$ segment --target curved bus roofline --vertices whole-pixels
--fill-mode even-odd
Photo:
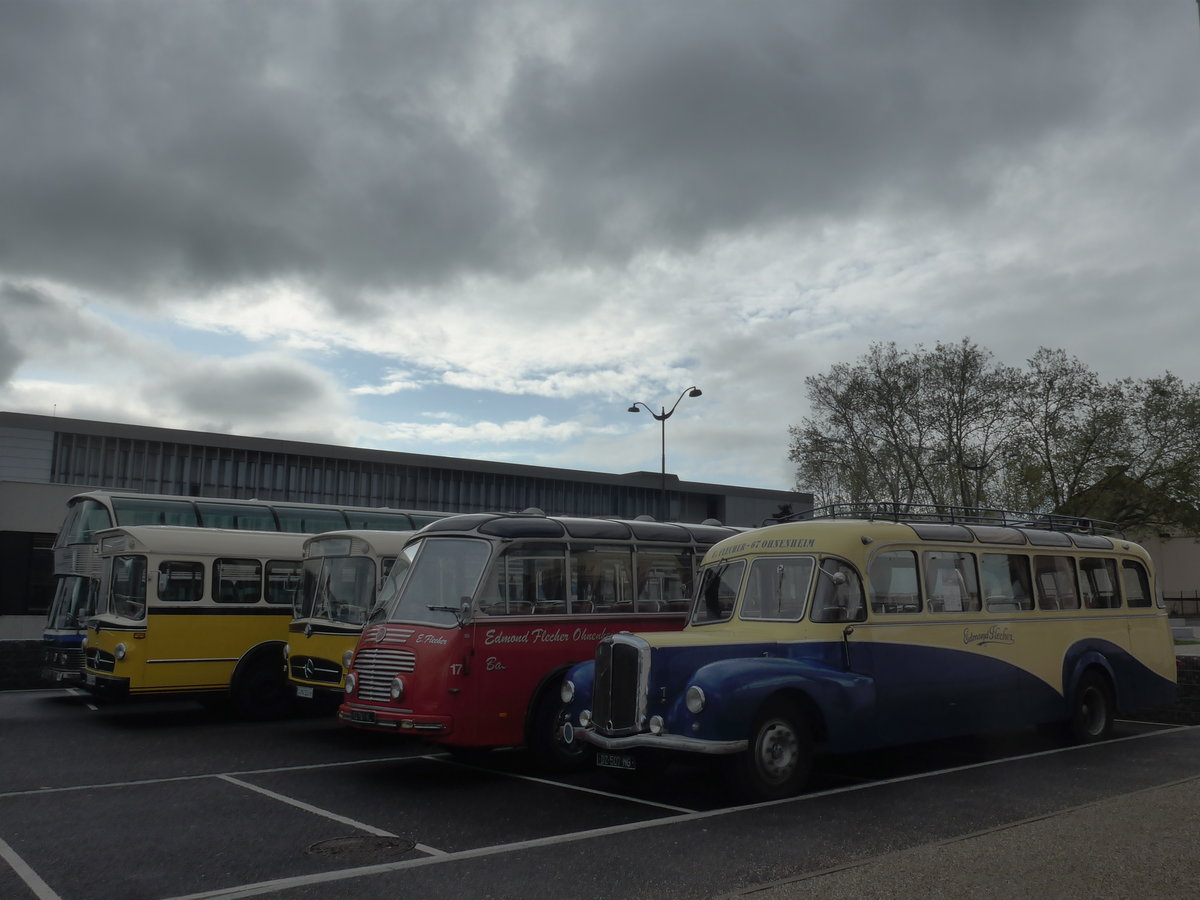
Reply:
[[[829,519],[863,519],[872,521],[911,522],[1000,526],[1038,529],[1123,537],[1124,531],[1120,524],[1085,517],[1028,511],[1015,511],[996,508],[954,506],[883,501],[879,502],[839,503],[826,505],[786,516],[764,519],[762,526],[790,522]]]

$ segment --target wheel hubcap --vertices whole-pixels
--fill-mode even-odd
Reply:
[[[764,726],[758,745],[758,756],[759,768],[764,778],[773,783],[785,781],[795,769],[797,763],[799,748],[799,742],[795,733],[787,723],[775,721]]]

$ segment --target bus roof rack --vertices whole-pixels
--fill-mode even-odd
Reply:
[[[1123,537],[1123,529],[1119,524],[1082,517],[1058,514],[976,507],[964,507],[886,502],[838,503],[815,508],[786,516],[764,520],[763,525],[820,519],[845,518],[906,522],[922,522],[1039,529],[1047,530]]]

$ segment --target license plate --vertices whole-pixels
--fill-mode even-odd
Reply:
[[[96,676],[90,673],[86,673],[85,680],[86,684],[91,685],[96,685]]]
[[[351,710],[350,717],[350,721],[366,724],[376,724],[376,716],[373,711]]]
[[[310,686],[296,686],[296,694],[298,697],[310,699],[314,697],[314,689]]]
[[[602,752],[595,753],[595,763],[599,767],[628,770],[636,770],[636,758],[628,754],[618,754]]]

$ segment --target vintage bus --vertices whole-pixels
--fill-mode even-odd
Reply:
[[[400,554],[414,531],[343,530],[313,536],[304,543],[303,579],[290,625],[285,653],[288,664],[288,678],[298,698],[322,704],[340,704],[344,694],[344,675],[364,624],[398,558],[402,569],[407,567],[407,558]]]
[[[598,764],[619,768],[657,767],[680,755],[722,757],[735,790],[750,800],[788,796],[803,787],[815,752],[841,753],[964,735],[1062,724],[1079,741],[1097,741],[1109,735],[1115,713],[1170,705],[1175,693],[1176,661],[1164,604],[1157,594],[1153,564],[1143,548],[1087,520],[991,512],[968,515],[883,507],[868,513],[857,507],[827,509],[808,520],[770,526],[723,541],[707,552],[689,624],[677,634],[613,634],[600,643],[594,660],[576,667],[564,680],[563,699],[569,710],[563,741],[593,746]]]
[[[43,680],[59,685],[77,684],[83,679],[82,624],[93,611],[100,572],[95,533],[111,526],[139,525],[165,525],[312,534],[337,529],[413,530],[445,514],[427,511],[321,505],[269,501],[202,498],[98,490],[79,493],[68,501],[67,511],[53,547],[55,589],[43,633]]]
[[[585,754],[561,742],[560,676],[574,663],[591,657],[600,638],[626,630],[663,631],[680,629],[687,617],[696,566],[708,546],[738,531],[712,522],[688,525],[652,521],[551,517],[532,509],[520,515],[479,514],[445,518],[426,526],[403,550],[409,567],[401,579],[395,570],[384,591],[390,595],[369,618],[351,661],[339,717],[351,726],[420,737],[455,750],[527,745],[545,767],[568,767]]]
[[[228,699],[242,718],[270,718],[286,712],[290,704],[283,653],[296,594],[300,590],[304,534],[144,525],[105,529],[97,532],[101,577],[95,614],[86,622],[84,687],[101,697],[190,696],[204,701]]]

